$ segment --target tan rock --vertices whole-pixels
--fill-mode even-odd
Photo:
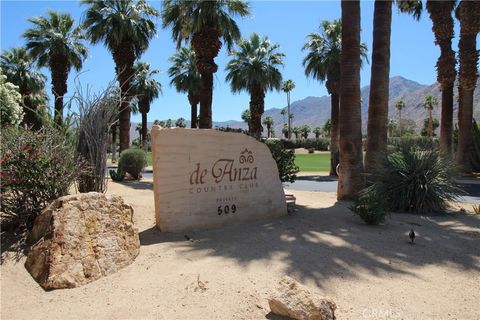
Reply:
[[[46,290],[64,288],[71,288],[83,285],[113,273],[132,263],[139,253],[140,245],[138,231],[133,224],[133,210],[131,206],[124,203],[122,198],[114,195],[107,197],[102,194],[93,192],[89,193],[61,197],[48,206],[37,218],[29,239],[32,245],[26,261],[25,266],[35,280]]]
[[[313,294],[306,288],[288,276],[284,276],[279,282],[278,288],[276,290],[268,300],[271,312],[278,315],[300,320],[334,320],[335,318],[334,312],[336,308],[335,302],[327,298],[322,298]]]

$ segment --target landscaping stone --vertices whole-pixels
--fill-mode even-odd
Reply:
[[[140,245],[138,231],[133,224],[133,210],[131,206],[125,203],[122,198],[114,195],[108,197],[99,193],[92,192],[83,194],[65,196],[56,200],[45,209],[37,218],[29,238],[32,245],[26,261],[25,266],[35,280],[46,290],[77,287],[113,273],[132,263],[139,253]]]
[[[288,276],[284,276],[279,282],[278,287],[268,300],[271,312],[275,314],[293,319],[304,320],[335,320],[335,315],[334,314],[336,307],[335,303],[331,300],[327,298],[323,298],[313,294],[306,288]]]

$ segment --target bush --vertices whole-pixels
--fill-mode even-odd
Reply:
[[[1,137],[2,143],[0,147],[1,155],[1,214],[2,228],[7,224],[23,229],[32,227],[35,218],[50,202],[68,193],[70,187],[83,169],[83,165],[76,161],[75,143],[73,139],[55,128],[47,127],[35,132],[19,128],[2,128]]]
[[[424,136],[407,136],[401,137],[392,137],[388,138],[387,145],[388,143],[388,148],[395,150],[399,150],[405,146],[409,146],[414,147],[420,150],[439,150],[439,143],[438,139]]]
[[[434,150],[425,151],[416,146],[407,143],[400,146],[399,150],[389,155],[380,163],[374,169],[370,178],[371,185],[369,189],[385,198],[389,206],[392,211],[409,211],[419,213],[442,211],[446,209],[448,201],[455,201],[463,192],[455,181],[454,163],[449,159],[442,157],[438,151]]]
[[[384,197],[380,196],[373,190],[367,188],[361,193],[359,197],[354,203],[353,207],[350,208],[354,213],[360,216],[360,218],[368,224],[375,225],[379,224],[384,222],[387,211],[387,206]]]
[[[279,173],[279,177],[282,182],[288,182],[293,183],[296,179],[296,174],[299,170],[298,166],[295,165],[295,155],[293,150],[289,150],[285,149],[282,140],[277,140],[269,139],[264,142],[270,150],[271,154],[275,161],[276,161]]]
[[[141,149],[137,148],[132,148],[125,150],[121,153],[119,161],[118,168],[117,172],[110,170],[110,175],[113,181],[122,181],[127,172],[133,179],[138,180],[141,178],[141,173],[147,163],[146,160],[146,156],[145,152]]]

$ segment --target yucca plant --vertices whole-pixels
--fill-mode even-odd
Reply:
[[[456,184],[455,179],[456,174],[454,164],[450,159],[442,157],[439,151],[433,150],[421,150],[416,146],[409,144],[404,144],[399,147],[398,151],[392,153],[385,158],[384,161],[377,166],[370,177],[370,191],[383,196],[387,201],[390,210],[395,211],[408,211],[417,213],[442,212],[447,208],[449,201],[456,201],[464,191]]]

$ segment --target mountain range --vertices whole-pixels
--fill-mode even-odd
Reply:
[[[398,122],[398,112],[395,107],[396,102],[402,98],[405,102],[406,106],[402,111],[402,119],[410,119],[416,122],[416,131],[420,132],[425,118],[428,117],[428,113],[422,104],[426,96],[430,95],[434,96],[438,99],[439,104],[433,111],[434,118],[440,119],[441,109],[441,94],[438,82],[431,85],[424,85],[400,76],[390,77],[389,100],[389,118],[393,119]],[[296,126],[309,125],[312,129],[316,127],[322,127],[326,121],[330,116],[330,96],[315,97],[310,96],[303,99],[295,101],[290,106],[291,111],[294,115],[292,126]],[[269,116],[273,117],[276,136],[280,138],[285,118],[281,115],[281,111],[285,106],[278,108],[271,108],[265,111],[263,117]],[[361,88],[361,106],[362,128],[363,133],[366,133],[370,86],[365,86]],[[213,127],[225,127],[247,129],[246,123],[242,121],[231,120],[222,122],[213,122]],[[480,79],[479,77],[474,95],[474,118],[480,119]],[[454,124],[457,120],[458,108],[458,93],[457,86],[455,86],[454,99]],[[135,125],[132,125],[130,131],[132,139],[138,137],[138,133],[135,130]],[[150,129],[153,123],[147,123]]]

